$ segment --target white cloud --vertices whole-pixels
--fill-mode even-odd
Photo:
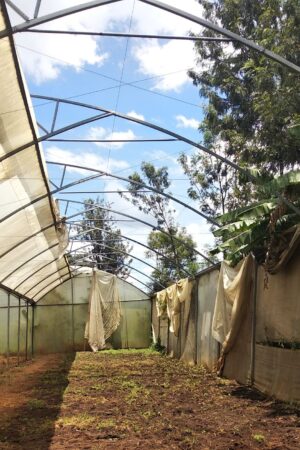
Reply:
[[[179,128],[189,128],[198,129],[199,123],[200,122],[196,119],[192,118],[188,118],[183,115],[178,115],[176,116],[177,124],[176,126]]]
[[[147,40],[142,43],[133,47],[133,56],[137,59],[139,67],[139,72],[147,76],[151,76],[160,77],[155,81],[154,88],[164,91],[174,90],[179,91],[185,83],[190,82],[187,72],[188,69],[194,66],[194,62],[195,56],[192,42],[170,41],[161,45],[157,40]],[[163,75],[168,74],[167,77]]]
[[[57,78],[60,74],[62,69],[69,64],[77,70],[84,68],[87,64],[101,66],[108,58],[109,54],[100,48],[104,41],[92,36],[51,35],[47,34],[20,33],[16,37],[16,41],[20,46],[29,48],[40,53],[35,53],[20,47],[19,51],[23,66],[26,72],[34,81],[38,83]],[[40,28],[87,31],[128,31],[129,22],[132,9],[132,0],[123,0],[122,2],[91,9],[77,14],[73,14],[40,26]],[[137,59],[140,72],[152,76],[156,76],[162,73],[185,69],[193,65],[193,56],[192,43],[179,41],[171,41],[161,45],[156,42],[137,41],[133,54]],[[190,31],[199,32],[200,26],[178,16],[161,10],[152,6],[136,2],[133,13],[131,32],[155,34],[186,34]],[[82,0],[53,0],[41,2],[40,15],[47,14],[82,3]],[[160,79],[154,86],[162,90],[179,89],[187,80],[187,76],[183,73]],[[195,0],[185,0],[183,7],[182,0],[165,0],[166,3],[191,13],[197,16],[201,16],[203,10],[201,5]],[[14,2],[32,18],[36,1],[20,0]],[[22,22],[22,19],[9,9],[13,24]],[[52,55],[52,59],[43,55]],[[145,58],[150,58],[148,64]]]
[[[107,171],[107,159],[101,156],[94,153],[88,152],[82,152],[78,154],[67,150],[61,149],[55,146],[46,149],[46,156],[49,161],[67,163],[80,166],[87,167],[99,170]],[[128,161],[114,159],[110,158],[110,170],[118,169],[116,170],[125,169],[129,167]],[[69,167],[68,170],[70,172],[74,172],[86,175],[87,171],[83,169],[79,168],[73,168]]]
[[[205,252],[205,247],[208,245],[213,245],[214,243],[214,237],[210,231],[210,229],[209,231],[210,226],[204,222],[202,224],[190,222],[186,227],[187,232],[190,234],[197,245],[197,249],[200,251]]]
[[[137,137],[131,129],[129,129],[126,131],[115,131],[111,132],[111,131],[102,127],[91,127],[88,134],[87,139],[112,140],[129,140],[134,139]],[[127,143],[123,142],[100,142],[98,143],[94,143],[98,146],[103,148],[107,148],[120,149]]]
[[[143,115],[138,113],[133,110],[129,112],[128,111],[127,115],[134,118],[141,120],[143,120],[144,122],[145,119]]]

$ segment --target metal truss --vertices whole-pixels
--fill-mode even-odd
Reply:
[[[87,203],[79,201],[68,199],[59,199],[59,201],[72,203],[75,204],[80,204],[90,206],[94,206],[95,209],[99,209],[120,215],[127,218],[131,219],[144,225],[151,228],[152,230],[156,230],[167,236],[170,236],[168,232],[167,232],[162,228],[158,226],[154,226],[154,225],[142,219],[138,219],[133,216],[130,215],[111,208],[105,207],[100,204],[94,203]],[[208,257],[197,250],[187,245],[185,242],[178,238],[174,236],[172,236],[174,240],[180,243],[185,245],[208,262],[212,264],[213,264],[213,260],[212,262]],[[91,210],[93,209],[92,207]]]
[[[221,42],[232,42],[233,39],[222,37],[193,36],[186,36],[182,35],[178,36],[174,35],[168,35],[141,34],[127,33],[105,32],[79,31],[72,30],[34,29],[29,29],[27,30],[23,30],[24,32],[46,34],[76,35],[91,36],[106,37],[135,38],[150,39],[173,40],[191,41],[194,42],[200,41]]]
[[[300,73],[300,67],[290,61],[254,42],[215,24],[209,21],[164,3],[157,0],[138,0],[141,2],[171,13],[209,29],[231,40],[236,41],[253,50],[271,59],[293,71]],[[38,16],[41,1],[37,1],[34,14],[34,18],[30,20],[19,8],[17,8],[11,0],[6,1],[7,5],[9,5],[26,21],[23,23],[12,27],[11,30],[5,30],[0,33],[0,39],[8,35],[32,29],[33,27],[76,13],[97,7],[121,1],[122,0],[95,0],[58,11],[39,17]]]
[[[154,270],[158,270],[159,271],[157,268],[144,260],[141,259],[125,251],[121,250],[119,250],[119,253],[121,253],[130,257],[140,262]],[[113,250],[115,250],[116,249],[110,246],[106,245],[106,248]],[[89,244],[85,246],[83,247],[87,247],[91,245]],[[84,248],[82,247],[78,248],[80,249],[75,249],[78,250]],[[69,253],[71,253],[70,251]],[[76,254],[76,251],[75,252]],[[68,253],[67,254],[68,256]]]
[[[128,264],[122,263],[122,265],[130,269],[131,270],[133,270],[138,273],[147,278],[151,281],[156,283],[162,287],[163,289],[167,286],[165,286],[163,284],[156,280],[152,277],[147,274],[146,274],[140,270],[133,267]],[[100,253],[94,253],[89,255],[101,256],[104,260],[105,261],[110,261],[114,262],[115,261],[114,259]],[[86,258],[88,258],[83,256],[79,254],[74,256],[79,256],[78,261],[75,257],[77,263],[81,261],[82,259],[83,263]],[[96,263],[98,262],[92,261]],[[70,251],[69,254],[71,253]]]
[[[58,97],[46,96],[33,94],[30,96],[34,99],[46,100],[57,103],[57,102],[93,110],[103,113],[98,116],[94,116],[89,119],[77,122],[66,127],[49,132],[39,138],[39,142],[46,141],[55,135],[57,135],[70,130],[84,124],[110,116],[114,116],[146,127],[167,135],[175,139],[186,143],[204,152],[229,165],[235,169],[246,174],[249,174],[245,169],[223,156],[192,140],[180,134],[166,128],[159,126],[154,123],[136,118],[116,111],[109,110],[105,108],[86,103]],[[33,143],[29,143],[19,148],[22,150]],[[52,117],[52,123],[53,125],[54,116]],[[15,152],[21,151],[16,148]]]
[[[156,250],[151,248],[147,245],[140,242],[134,239],[129,237],[122,234],[118,234],[118,236],[124,239],[134,243],[143,247],[159,256],[167,261],[171,262],[173,261],[162,253]],[[97,230],[101,231],[110,235],[115,235],[114,231],[109,231],[99,227],[93,227],[91,228],[86,230],[86,228],[83,233],[88,234],[95,230]],[[186,271],[180,264],[178,268],[182,270],[187,276],[191,276],[191,274],[187,271]],[[76,240],[76,234],[74,237],[72,236],[71,240],[74,241]],[[91,244],[96,243],[100,243],[97,241],[91,241]],[[80,224],[76,225],[80,227]]]
[[[160,195],[173,201],[190,210],[203,218],[214,225],[219,227],[219,224],[217,222],[186,203],[169,194],[154,188],[151,186],[132,180],[128,178],[106,172],[89,167],[65,163],[56,162],[52,161],[47,161],[48,164],[62,166],[63,168],[63,172],[62,177],[60,182],[60,186],[56,185],[52,180],[51,183],[55,189],[50,192],[51,195],[54,195],[62,191],[74,186],[91,181],[97,178],[104,177],[109,177],[130,183],[143,188]],[[94,175],[89,176],[72,182],[71,183],[63,184],[66,171],[68,167],[82,169],[86,171],[94,172]],[[30,202],[21,206],[20,208],[17,208],[12,212],[1,219],[0,224],[14,215],[30,206],[47,197],[49,194],[44,194],[37,197]]]

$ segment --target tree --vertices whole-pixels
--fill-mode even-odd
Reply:
[[[276,266],[283,252],[289,248],[289,241],[294,234],[298,225],[299,228],[300,212],[300,203],[299,199],[300,189],[300,171],[292,171],[258,187],[261,197],[265,199],[251,204],[249,206],[231,211],[225,214],[218,219],[221,227],[213,233],[218,237],[221,237],[222,241],[213,252],[215,254],[223,251],[227,260],[234,265],[248,253],[253,252],[258,262],[265,265],[266,269],[272,272]]]
[[[132,260],[125,254],[130,252],[130,246],[122,239],[120,230],[115,225],[113,217],[108,210],[111,205],[100,200],[87,199],[84,203],[85,212],[82,219],[77,226],[78,233],[78,238],[86,243],[92,249],[85,252],[85,256],[88,255],[89,261],[80,263],[83,265],[95,266],[99,269],[120,276],[118,277],[127,278],[131,270],[125,264],[129,265]],[[99,207],[92,208],[98,204]],[[107,209],[102,209],[102,207]]]
[[[291,131],[294,124],[300,122],[299,75],[259,53],[247,48],[239,42],[223,43],[208,41],[198,41],[195,45],[199,69],[188,72],[200,93],[207,101],[204,118],[199,127],[204,145],[218,152],[221,144],[223,154],[241,166],[259,168],[262,174],[274,175],[278,173],[282,174],[296,167],[300,159],[300,143]],[[283,56],[296,64],[300,64],[299,40],[300,34],[299,0],[202,0],[205,18],[261,45]],[[192,184],[190,196],[199,200],[202,208],[207,208],[212,214],[215,209],[217,214],[245,204],[247,198],[255,199],[258,193],[227,166],[197,152],[192,158],[192,164],[188,164],[186,157],[181,156],[180,160]],[[205,28],[202,35],[213,36],[213,32]]]
[[[197,262],[195,251],[196,245],[185,229],[180,227],[175,223],[174,218],[175,210],[171,208],[169,199],[155,192],[147,191],[146,185],[150,186],[164,193],[170,186],[168,172],[166,167],[156,168],[150,163],[143,162],[141,166],[142,177],[139,173],[135,172],[129,177],[131,181],[128,186],[129,195],[125,195],[120,192],[120,195],[136,206],[142,211],[147,214],[151,214],[155,219],[157,224],[156,231],[151,232],[148,238],[148,243],[149,247],[164,254],[165,258],[156,254],[157,262],[157,269],[153,272],[152,277],[164,284],[187,276],[187,272],[192,275],[199,270],[200,266]],[[148,258],[153,257],[153,252],[150,251],[145,253]],[[151,286],[155,290],[162,289],[155,284]]]
[[[193,155],[189,158],[186,154],[182,153],[178,160],[189,180],[191,186],[188,190],[188,194],[190,198],[198,202],[200,210],[208,216],[213,218],[246,203],[249,197],[250,191],[250,185],[244,185],[242,189],[239,182],[240,179],[239,175],[232,167],[221,161],[209,155],[198,152]],[[214,151],[219,152],[215,144]]]
[[[156,255],[156,264],[157,268],[152,272],[152,277],[160,283],[166,286],[179,279],[187,277],[187,273],[194,276],[200,269],[200,265],[197,260],[194,250],[195,244],[191,237],[184,228],[180,228],[175,225],[169,230],[171,234],[165,234],[160,231],[153,231],[149,234],[147,244],[152,249],[163,253],[166,258]],[[161,290],[161,285],[155,282],[154,281],[150,288],[153,292]],[[180,265],[177,265],[176,261],[174,261],[174,246],[175,248],[176,254],[180,259]],[[146,252],[146,256],[149,258],[155,255],[151,250]],[[178,240],[174,241],[175,236]]]

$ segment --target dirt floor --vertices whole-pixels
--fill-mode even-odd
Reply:
[[[188,367],[179,362],[149,351],[109,351],[96,354],[86,352],[73,355],[50,355],[38,358],[34,362],[11,368],[0,375],[1,390],[0,403],[0,449],[32,449],[36,450],[53,449],[164,449],[300,449],[300,411],[287,405],[275,402],[254,391],[219,378],[200,367]]]

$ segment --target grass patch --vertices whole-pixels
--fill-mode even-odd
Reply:
[[[252,436],[253,440],[254,440],[259,443],[261,443],[265,442],[265,438],[264,435],[260,434],[256,434]]]
[[[83,429],[89,426],[94,424],[96,420],[95,416],[90,415],[87,413],[82,413],[80,414],[71,416],[67,416],[59,419],[57,423],[58,423],[59,426],[66,427],[74,427],[79,429]]]
[[[46,407],[47,405],[45,401],[40,399],[30,399],[29,401],[28,399],[27,406],[31,409],[41,409]]]
[[[103,420],[97,424],[96,428],[99,429],[111,428],[115,428],[116,427],[116,423],[114,419],[105,419]]]

